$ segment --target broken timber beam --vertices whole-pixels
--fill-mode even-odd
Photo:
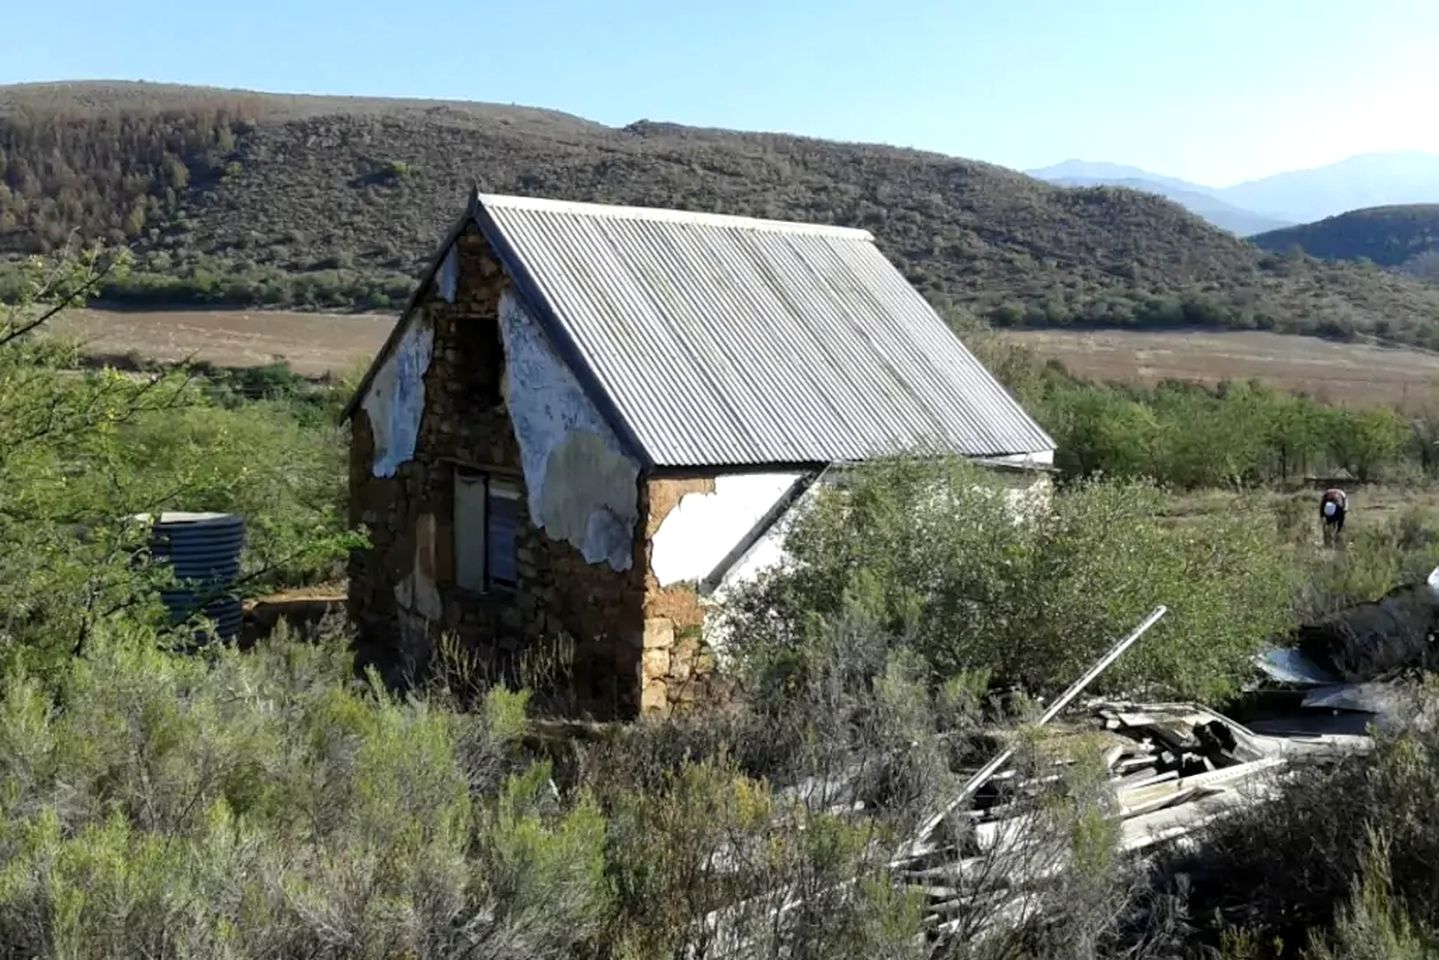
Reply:
[[[1133,631],[1114,645],[1044,711],[1034,725],[1043,726],[1053,719],[1156,623],[1167,613],[1167,608],[1161,604]],[[923,843],[943,821],[990,780],[1014,755],[1013,747],[1004,750],[978,771],[966,782],[957,795],[923,823],[916,834],[915,845]]]

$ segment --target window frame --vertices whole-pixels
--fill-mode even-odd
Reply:
[[[451,544],[453,586],[465,594],[476,596],[512,595],[518,588],[518,569],[514,581],[496,578],[493,572],[491,559],[492,535],[492,500],[496,497],[517,501],[523,498],[523,487],[517,476],[455,462],[451,464],[452,477]],[[480,570],[479,583],[467,582],[461,573],[460,546],[462,536],[476,538]],[[461,523],[459,493],[463,483],[480,487],[478,524],[473,527]],[[517,515],[511,550],[517,555],[519,546],[519,519]]]

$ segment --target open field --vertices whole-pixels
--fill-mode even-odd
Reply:
[[[1259,332],[1013,331],[1001,335],[1044,356],[1059,358],[1073,373],[1092,378],[1151,383],[1168,378],[1209,382],[1258,378],[1279,387],[1307,390],[1321,398],[1346,403],[1393,403],[1415,410],[1439,404],[1439,354],[1408,348],[1392,348]],[[245,310],[122,311],[89,309],[70,312],[55,322],[54,333],[80,338],[93,354],[116,357],[132,353],[153,361],[172,362],[190,357],[223,366],[257,366],[284,359],[296,372],[309,376],[346,372],[375,354],[394,323],[394,315]]]
[[[329,314],[283,311],[239,310],[214,310],[119,311],[87,309],[67,312],[55,320],[51,333],[80,339],[89,353],[117,358],[132,353],[148,361],[175,362],[190,359],[231,367],[259,366],[283,360],[301,375],[344,374],[376,353],[395,322],[392,315],[362,314]]]
[[[1416,410],[1439,404],[1439,354],[1407,348],[1395,348],[1257,331],[1203,331],[1143,332],[1123,331],[1044,331],[1008,331],[1001,335],[1044,356],[1060,359],[1072,373],[1088,378],[1152,384],[1165,379],[1211,382],[1257,378],[1278,387],[1306,391],[1325,400],[1350,404],[1385,403]]]

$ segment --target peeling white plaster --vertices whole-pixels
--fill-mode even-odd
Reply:
[[[400,341],[375,376],[365,397],[363,407],[369,419],[374,441],[373,475],[377,477],[392,477],[399,465],[413,458],[424,407],[424,375],[430,365],[433,342],[433,331],[423,311],[416,311]]]
[[[792,487],[803,475],[798,473],[726,475],[716,478],[714,492],[692,492],[685,495],[664,519],[652,538],[651,568],[661,586],[702,579],[708,576],[737,544]]]
[[[615,570],[628,570],[633,562],[634,533],[638,523],[638,464],[623,453],[622,445],[585,394],[576,377],[517,299],[506,291],[499,304],[499,322],[506,354],[505,400],[520,450],[531,519],[552,538],[566,540],[578,548],[589,563],[605,562]]]
[[[443,616],[443,606],[434,576],[436,539],[436,528],[435,517],[431,514],[423,514],[416,520],[414,565],[410,573],[395,585],[394,594],[401,608],[430,622],[437,621]]]
[[[458,244],[451,243],[441,263],[436,279],[438,291],[446,302],[453,304],[456,300],[458,279]]]

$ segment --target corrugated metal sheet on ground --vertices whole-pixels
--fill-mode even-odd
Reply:
[[[696,214],[484,195],[479,200],[515,260],[510,271],[525,274],[543,309],[573,346],[656,466],[677,466],[858,460],[923,448],[975,457],[1048,451],[1054,444],[885,258],[865,231]]]

